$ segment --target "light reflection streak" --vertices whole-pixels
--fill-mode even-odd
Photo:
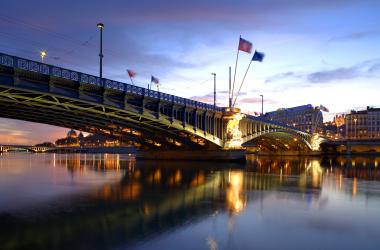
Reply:
[[[233,171],[229,172],[229,185],[226,192],[226,198],[227,206],[229,210],[235,213],[237,213],[241,212],[245,205],[245,202],[242,196],[243,186],[243,176],[244,178],[243,172],[240,172]]]

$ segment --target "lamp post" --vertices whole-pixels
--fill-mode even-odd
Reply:
[[[100,59],[100,68],[99,77],[102,78],[102,58],[103,60],[102,40],[104,25],[103,23],[98,23],[97,26],[99,28],[100,32],[100,51],[99,55]]]
[[[263,112],[263,95],[259,95],[261,96],[261,105],[262,103],[261,107],[262,105],[262,110],[261,114],[264,115]]]
[[[216,106],[216,73],[211,73],[212,76],[213,74],[214,80],[214,110]]]
[[[44,50],[40,52],[41,62],[43,63],[44,62],[44,58],[45,58],[47,54],[46,51],[45,52]]]
[[[355,136],[354,136],[356,140],[357,136],[357,118],[354,118],[355,127],[354,128],[355,132]]]

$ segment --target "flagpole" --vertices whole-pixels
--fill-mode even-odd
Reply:
[[[239,37],[239,43],[237,51],[236,61],[235,64],[234,77],[233,82],[231,95],[231,99],[233,99],[234,93],[234,88],[236,73],[238,60],[239,52],[239,47],[241,38],[241,34]]]
[[[234,101],[233,106],[235,106],[236,101],[241,89],[244,82],[247,74],[252,62],[252,60],[251,60],[244,75],[243,79],[240,86]]]
[[[135,85],[133,81],[131,76],[129,76],[129,77],[131,81],[132,85]]]
[[[231,91],[231,65],[229,68],[229,108],[231,109],[232,104]]]

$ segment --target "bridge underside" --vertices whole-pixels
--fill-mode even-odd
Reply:
[[[98,133],[117,138],[123,142],[141,148],[157,149],[161,148],[174,149],[180,148],[191,149],[203,148],[207,147],[212,149],[218,147],[201,138],[184,130],[178,129],[169,122],[162,122],[166,118],[158,119],[149,119],[143,115],[97,104],[61,97],[51,95],[34,91],[28,91],[0,86],[0,97],[1,117],[28,121],[75,129],[91,133]]]
[[[310,151],[310,148],[304,139],[294,134],[283,132],[271,132],[259,136],[243,144],[245,146],[250,148],[254,148],[258,151],[276,151],[280,152],[285,151]]]

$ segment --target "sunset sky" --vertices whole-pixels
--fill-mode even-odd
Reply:
[[[252,63],[252,65],[236,105],[246,112],[261,111],[260,94],[264,95],[264,111],[271,111],[280,108],[307,104],[327,106],[332,113],[380,105],[380,17],[380,1],[337,0],[317,1],[298,0],[226,1],[222,0],[162,1],[149,0],[131,1],[70,1],[1,1],[0,6],[0,52],[35,60],[39,60],[39,51],[47,50],[46,62],[52,64],[95,75],[98,74],[98,54],[99,32],[96,26],[98,22],[104,22],[104,77],[129,83],[125,69],[132,69],[137,72],[136,84],[146,88],[152,74],[160,79],[163,92],[212,103],[213,83],[211,73],[217,73],[217,101],[219,106],[226,106],[228,102],[228,66],[234,67],[239,35],[253,43],[253,48],[265,53],[264,63]],[[32,144],[65,136],[67,129],[26,122],[0,118],[0,143]],[[240,83],[247,66],[252,56],[243,52],[239,56],[236,83]],[[325,118],[329,119],[331,115],[325,113]]]

